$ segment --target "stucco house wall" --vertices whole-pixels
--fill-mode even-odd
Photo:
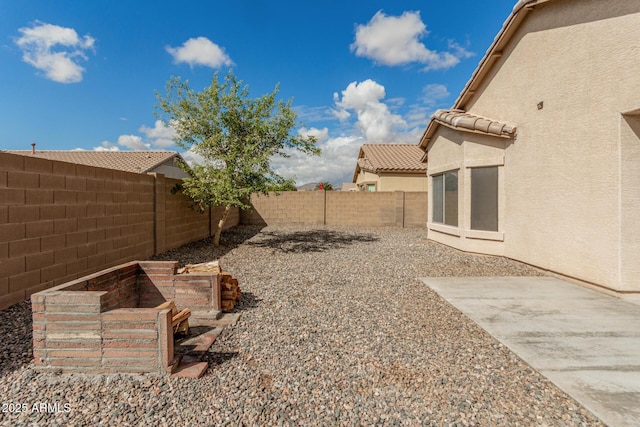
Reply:
[[[188,178],[189,176],[187,172],[177,166],[174,159],[168,159],[162,163],[151,170],[150,172],[163,174],[166,178],[181,179]]]
[[[445,127],[440,127],[432,143],[429,154],[428,186],[432,189],[433,181],[432,177],[441,173],[454,170],[458,172],[458,227],[435,223],[429,220],[428,227],[433,233],[429,233],[429,238],[462,250],[493,255],[504,255],[505,193],[504,163],[506,147],[510,144],[510,140],[469,133],[465,134]],[[499,186],[498,190],[499,216],[498,220],[499,228],[497,232],[471,230],[469,213],[470,201],[470,168],[485,166],[498,166],[499,175],[498,180]],[[429,203],[428,218],[433,218],[433,203]]]
[[[380,174],[380,191],[407,191],[414,192],[412,191],[427,192],[427,181],[425,178],[424,174],[415,175],[403,174]]]
[[[429,189],[435,173],[459,169],[459,228],[429,223],[429,238],[469,251],[500,254],[594,284],[619,291],[640,291],[640,105],[640,3],[633,1],[604,2],[596,0],[555,0],[534,5],[501,52],[493,52],[500,56],[469,99],[456,107],[471,113],[517,126],[516,138],[506,139],[457,131],[440,125],[428,145]],[[491,235],[469,230],[469,169],[484,165],[499,165],[499,231]]]
[[[366,187],[367,184],[376,184],[376,192],[378,186],[379,176],[376,174],[367,171],[361,170],[358,174],[356,181],[355,182],[358,187],[359,191],[363,185]]]
[[[376,184],[376,191],[412,191],[427,192],[427,180],[423,173],[417,174],[382,173],[378,174],[366,171],[360,171],[355,184],[359,186],[363,184],[374,183]]]

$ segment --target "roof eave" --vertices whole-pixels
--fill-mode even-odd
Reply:
[[[499,138],[510,139],[514,137],[516,128],[513,128],[514,130],[512,133],[503,133],[499,134],[495,133],[489,133],[478,130],[459,127],[453,126],[445,122],[437,120],[433,120],[443,126],[459,131],[468,133],[472,133],[490,136]]]
[[[475,93],[481,82],[495,62],[502,57],[502,50],[508,42],[528,13],[536,6],[552,0],[519,0],[516,4],[497,35],[476,68],[458,97],[454,103],[452,110],[465,110],[466,104]],[[419,143],[419,147],[426,152],[421,161],[425,162],[427,158],[427,147],[431,138],[440,124],[442,124],[432,118],[423,134]]]
[[[356,166],[353,177],[352,182],[352,183],[356,183],[357,182],[357,178],[361,170],[359,163],[359,159],[364,157],[364,152],[362,146],[360,148],[358,157],[356,161]]]
[[[471,77],[454,103],[453,109],[465,109],[468,101],[475,93],[483,79],[493,65],[502,55],[502,51],[511,38],[514,32],[518,29],[520,24],[531,10],[540,4],[545,3],[552,0],[520,0],[514,7],[511,13],[504,23],[501,29],[481,60]]]
[[[403,174],[424,174],[426,171],[426,167],[423,169],[378,169],[376,173],[379,175],[382,174],[386,173]]]

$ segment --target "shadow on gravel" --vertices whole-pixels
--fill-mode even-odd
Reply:
[[[257,298],[253,293],[249,292],[242,291],[242,295],[240,300],[234,309],[234,311],[241,311],[245,309],[250,309],[257,308],[260,304],[262,300]]]
[[[229,360],[236,358],[240,354],[237,352],[208,352],[205,357],[207,362],[209,362],[210,366],[210,370],[214,365],[217,366],[222,364]]]
[[[328,230],[311,230],[309,231],[281,232],[277,231],[273,232],[263,232],[260,239],[248,242],[247,245],[264,248],[271,248],[274,252],[289,253],[322,252],[332,249],[343,248],[356,243],[366,243],[378,241],[379,239],[371,234],[355,233],[351,233]]]
[[[2,348],[0,348],[0,376],[5,376],[15,371],[28,364],[32,361],[32,315],[30,301],[23,301],[4,310],[0,311],[0,337],[2,337]]]
[[[264,226],[239,225],[222,232],[220,241],[220,245],[217,249],[213,245],[213,237],[183,245],[179,247],[151,257],[147,260],[162,261],[179,261],[179,266],[182,267],[187,264],[194,264],[208,262],[214,260],[219,259],[232,250],[236,248],[259,233]]]

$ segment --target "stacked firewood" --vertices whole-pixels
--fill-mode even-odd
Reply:
[[[241,298],[241,290],[238,284],[238,280],[232,277],[231,273],[222,272],[220,281],[221,287],[221,302],[223,311],[229,311],[233,309],[235,305]]]
[[[173,300],[169,300],[161,304],[156,307],[158,309],[163,309],[167,308],[171,310],[173,333],[177,334],[181,333],[188,336],[189,330],[189,324],[188,320],[191,315],[191,309],[185,308],[179,312]]]
[[[220,274],[222,271],[218,260],[209,262],[196,264],[188,264],[184,267],[177,270],[177,274],[190,273],[203,273]]]
[[[197,264],[188,264],[183,268],[178,270],[178,273],[194,273],[203,272],[220,275],[220,286],[222,311],[229,311],[233,309],[235,305],[241,298],[241,291],[238,285],[238,280],[234,278],[230,273],[223,271],[217,260],[205,263]]]

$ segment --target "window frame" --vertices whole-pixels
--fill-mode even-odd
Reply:
[[[469,207],[469,229],[474,231],[489,232],[498,232],[500,229],[500,168],[495,164],[490,166],[481,166],[469,168],[469,184],[470,188]],[[480,185],[485,185],[490,184],[491,188],[485,187],[479,190],[476,188]],[[491,170],[491,176],[485,174],[484,176],[479,175],[480,172],[486,172]],[[488,220],[483,217],[489,213],[493,217]],[[478,198],[485,199],[479,201]],[[486,199],[489,199],[487,203]]]
[[[431,222],[434,224],[458,228],[460,223],[459,215],[460,205],[460,173],[459,169],[455,169],[436,174],[431,176],[432,180],[432,196],[431,200],[432,204],[432,215]],[[455,204],[454,212],[448,215],[447,210],[447,205],[451,206],[452,199],[449,198],[454,196]],[[452,182],[451,176],[455,176],[455,189],[451,189],[447,190],[447,184]],[[447,192],[453,193],[447,196]],[[436,209],[437,205],[441,209]]]

